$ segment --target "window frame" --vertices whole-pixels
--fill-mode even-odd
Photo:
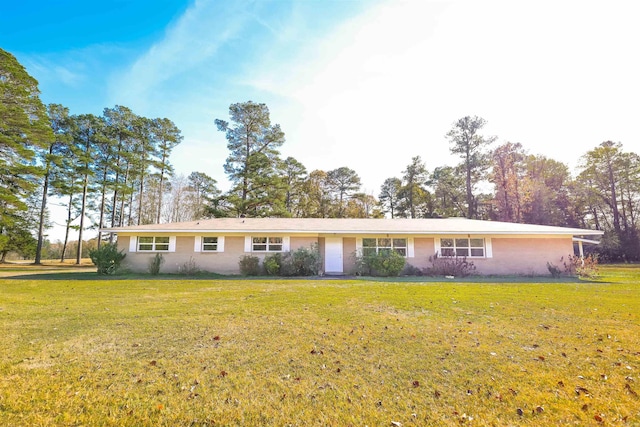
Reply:
[[[171,246],[171,240],[170,236],[138,236],[136,240],[136,252],[170,252]],[[146,246],[151,246],[147,250],[142,248],[143,244],[146,248]],[[162,242],[158,242],[157,239],[163,239]],[[167,247],[161,249],[157,246]],[[148,241],[149,238],[152,241]],[[166,238],[166,243],[164,240]]]
[[[483,237],[471,237],[453,236],[451,237],[441,237],[439,240],[439,248],[438,252],[439,256],[449,258],[459,257],[462,258],[472,258],[476,259],[489,258],[488,249],[489,242],[487,238]],[[472,240],[477,240],[482,241],[482,245],[472,245]],[[481,255],[473,254],[479,250],[483,251]],[[459,244],[466,239],[466,244]],[[445,241],[447,241],[447,245],[445,247]]]
[[[409,238],[405,237],[362,237],[362,255],[365,256],[374,255],[373,251],[372,253],[366,254],[375,248],[375,255],[379,254],[382,251],[394,251],[405,258],[409,258],[409,244],[410,246]],[[365,241],[375,240],[375,246],[367,246]],[[396,246],[395,244],[397,240],[404,240],[404,246]],[[381,242],[381,240],[387,240],[390,242]],[[399,252],[401,249],[404,253]]]
[[[219,250],[220,244],[220,240],[218,236],[202,236],[201,239],[201,252],[218,252]],[[205,239],[215,239],[215,243],[211,242],[212,243],[205,242]],[[210,247],[213,246],[213,248],[207,248]]]
[[[285,252],[285,236],[251,236],[251,252],[262,253]],[[256,249],[256,245],[260,247],[264,246],[264,249]],[[272,247],[275,248],[280,247],[277,249],[272,249]],[[256,240],[261,240],[257,242]],[[272,239],[274,240],[272,243]]]

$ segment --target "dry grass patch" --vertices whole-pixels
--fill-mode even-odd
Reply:
[[[639,269],[608,269],[600,283],[443,283],[344,281],[242,281],[101,280],[89,281],[0,280],[0,419],[8,425],[388,425],[626,425],[640,424],[640,308]]]

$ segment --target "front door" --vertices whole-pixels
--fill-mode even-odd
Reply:
[[[340,237],[325,237],[325,274],[343,274],[343,239]]]

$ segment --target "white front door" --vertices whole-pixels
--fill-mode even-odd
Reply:
[[[343,273],[343,239],[340,237],[325,237],[325,273],[330,274]]]

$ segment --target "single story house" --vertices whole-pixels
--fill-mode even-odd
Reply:
[[[355,271],[354,253],[364,254],[391,249],[406,257],[407,263],[419,268],[431,267],[429,258],[435,254],[442,256],[463,256],[474,263],[479,274],[548,274],[547,261],[560,266],[562,257],[574,254],[574,241],[582,254],[582,243],[598,243],[587,237],[603,235],[602,231],[571,228],[455,218],[437,219],[338,219],[316,218],[218,218],[187,222],[109,228],[101,231],[117,233],[118,249],[126,253],[125,266],[133,271],[147,272],[150,259],[160,252],[165,260],[162,272],[175,272],[192,259],[201,270],[225,274],[239,273],[239,260],[244,255],[255,255],[262,258],[268,253],[293,251],[299,248],[317,245],[323,259],[324,274],[349,274]]]

